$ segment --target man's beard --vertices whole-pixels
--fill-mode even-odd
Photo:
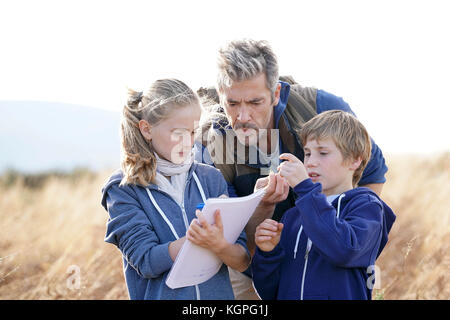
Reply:
[[[253,145],[257,145],[259,136],[259,129],[255,124],[249,123],[244,123],[236,122],[233,127],[233,129],[237,137],[241,144],[248,146]],[[244,132],[243,129],[247,129],[247,132]]]

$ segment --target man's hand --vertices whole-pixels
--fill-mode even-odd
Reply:
[[[256,228],[255,237],[255,242],[260,250],[268,252],[273,250],[280,240],[281,234],[283,228],[283,224],[275,221],[271,219],[266,219]]]
[[[255,185],[255,191],[261,188],[267,188],[263,198],[250,219],[245,228],[247,236],[247,247],[253,257],[255,249],[255,232],[258,225],[265,220],[272,217],[277,203],[285,200],[289,193],[289,185],[285,178],[282,177],[278,174],[271,172],[268,177],[258,179]]]
[[[280,202],[285,200],[287,198],[289,191],[289,185],[286,179],[279,175],[280,174],[275,174],[271,172],[268,177],[257,179],[254,190],[257,190],[262,188],[266,188],[265,195],[261,201],[260,206],[273,206]]]
[[[307,173],[303,163],[299,159],[293,155],[289,153],[282,153],[279,158],[282,160],[288,160],[281,163],[278,167],[278,171],[281,176],[285,178],[291,187],[294,188],[298,184],[309,177]]]

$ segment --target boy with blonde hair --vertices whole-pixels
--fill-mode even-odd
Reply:
[[[292,154],[280,154],[280,159],[285,160],[278,168],[279,174],[285,178],[293,189],[297,197],[294,207],[285,212],[280,223],[268,218],[257,227],[255,235],[256,252],[252,262],[253,282],[259,296],[263,299],[371,299],[374,277],[375,261],[387,242],[389,232],[395,219],[394,213],[373,191],[365,187],[356,187],[371,154],[370,138],[364,126],[353,116],[346,112],[335,110],[323,112],[306,123],[301,130],[300,137],[304,150],[304,164]]]

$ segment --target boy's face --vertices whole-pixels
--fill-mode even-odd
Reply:
[[[327,138],[319,140],[313,139],[308,139],[304,147],[304,154],[305,152],[304,162],[307,172],[313,182],[320,182],[322,185],[322,190],[325,195],[330,195],[339,194],[353,188],[352,179],[354,172],[359,165],[360,161],[348,160],[344,161],[342,154],[334,142],[331,138]]]

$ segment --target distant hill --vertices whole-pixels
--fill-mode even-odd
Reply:
[[[13,169],[25,172],[37,172],[51,170],[58,170],[67,171],[77,167],[83,167],[95,170],[106,168],[114,168],[119,165],[120,157],[120,138],[119,134],[120,114],[104,110],[84,106],[61,103],[26,101],[0,101],[0,173],[7,169]]]

